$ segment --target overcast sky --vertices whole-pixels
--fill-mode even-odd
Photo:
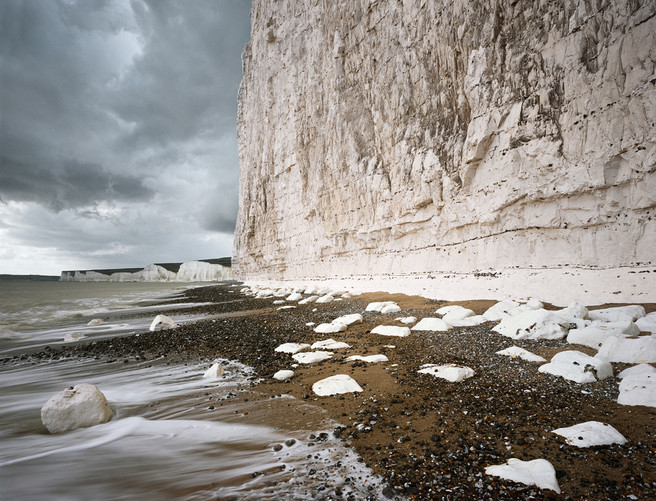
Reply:
[[[241,76],[241,52],[249,36],[250,0],[0,0],[0,273],[59,274],[62,269],[79,269],[144,266],[154,262],[174,262],[230,255],[237,208],[238,168],[236,129],[237,90]]]

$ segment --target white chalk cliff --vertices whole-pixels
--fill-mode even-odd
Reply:
[[[129,272],[105,270],[105,273],[91,270],[85,271],[62,271],[59,281],[90,282],[208,282],[228,280],[232,279],[232,268],[228,266],[200,261],[188,261],[181,264],[177,272],[171,271],[159,265],[151,264],[139,271]]]
[[[518,268],[544,274],[551,270],[640,270],[650,272],[630,290],[618,290],[626,282],[601,284],[623,299],[642,289],[653,299],[656,258],[656,2],[590,0],[542,2],[520,1],[277,0],[253,0],[251,39],[242,55],[244,72],[239,101],[240,197],[233,266],[238,279],[300,280],[368,275],[421,278],[436,273],[510,272]],[[530,294],[530,283],[516,286]]]

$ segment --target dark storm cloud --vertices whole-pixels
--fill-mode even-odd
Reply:
[[[32,271],[33,262],[50,262],[54,272],[59,261],[68,267],[83,266],[141,265],[156,261],[195,259],[229,254],[237,209],[238,162],[236,136],[237,91],[241,75],[240,55],[249,35],[250,0],[0,0],[0,272]]]
[[[179,0],[121,0],[47,1],[3,0],[0,4],[1,107],[0,122],[0,197],[5,201],[34,201],[52,210],[88,206],[101,201],[149,201],[153,196],[157,178],[164,169],[187,164],[199,142],[211,143],[226,135],[234,135],[237,86],[241,76],[239,54],[248,36],[248,1]],[[216,172],[216,176],[232,179],[232,196],[236,202],[236,165],[216,162],[195,167]],[[217,220],[235,220],[235,203],[223,205],[232,213],[216,216]],[[211,225],[223,231],[230,224]]]

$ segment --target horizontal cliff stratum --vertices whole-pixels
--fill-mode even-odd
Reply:
[[[656,301],[656,1],[581,0],[577,1],[302,0],[252,1],[252,35],[243,55],[244,74],[239,102],[240,200],[233,265],[236,277],[253,280],[387,279],[397,283],[434,278],[434,292],[453,297],[454,277],[478,277],[478,297],[508,294],[511,285],[517,294],[539,293],[538,283],[618,301],[631,298]]]

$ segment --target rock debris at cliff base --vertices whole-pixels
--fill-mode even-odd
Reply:
[[[221,313],[221,317],[167,330],[89,343],[84,340],[38,353],[21,355],[37,363],[59,357],[95,357],[132,363],[158,359],[174,364],[202,361],[210,365],[218,358],[236,359],[253,367],[262,382],[234,398],[267,399],[285,393],[324,409],[339,425],[333,432],[351,444],[369,466],[389,483],[384,495],[421,499],[514,499],[523,498],[550,499],[557,494],[485,474],[485,467],[507,463],[513,457],[524,461],[544,458],[553,465],[562,498],[581,499],[652,498],[656,492],[656,408],[618,405],[619,379],[615,376],[584,385],[537,371],[538,364],[495,353],[516,345],[550,361],[554,354],[572,348],[565,340],[510,339],[490,330],[497,322],[439,332],[412,332],[408,337],[394,338],[393,349],[389,338],[370,333],[375,326],[406,316],[429,317],[446,303],[401,295],[372,294],[321,304],[298,305],[294,310],[276,310],[272,298],[255,298],[239,294],[229,286],[193,289],[186,293],[192,301],[217,303],[198,307],[196,313]],[[364,320],[330,336],[350,345],[322,363],[294,367],[294,377],[281,383],[272,376],[292,363],[291,354],[274,350],[286,342],[311,344],[326,338],[305,323],[328,323],[346,314],[362,314]],[[552,431],[590,421],[610,424],[627,439],[627,443],[579,449]],[[311,385],[334,374],[345,374],[357,381],[363,392],[317,398]],[[417,371],[424,364],[451,364],[470,367],[476,375],[455,384]],[[399,305],[402,312],[386,315],[365,311],[368,302],[390,300]],[[353,354],[385,354],[390,361],[371,364],[346,359]],[[477,314],[483,314],[494,302],[459,302]],[[613,362],[614,375],[630,365]],[[213,412],[207,405],[199,401],[199,412]],[[647,312],[656,310],[656,305],[645,305]],[[591,355],[595,350],[577,346]],[[272,424],[277,416],[266,416]]]

